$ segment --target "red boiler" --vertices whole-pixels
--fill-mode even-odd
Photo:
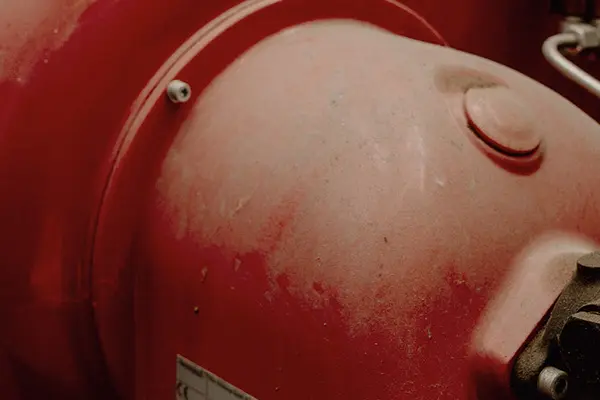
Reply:
[[[394,0],[259,0],[214,2],[114,0],[39,0],[30,2],[5,1],[0,19],[0,230],[3,259],[0,283],[0,390],[5,399],[164,399],[357,400],[590,398],[596,395],[600,372],[593,344],[600,332],[600,253],[595,253],[600,239],[599,178],[600,128],[594,120],[552,90],[500,64],[450,48],[443,37],[418,13]]]

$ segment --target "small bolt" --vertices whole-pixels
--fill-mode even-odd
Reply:
[[[567,373],[557,368],[551,366],[547,366],[539,373],[537,384],[538,390],[552,400],[560,400],[565,398],[568,388],[568,377]]]
[[[183,103],[188,101],[191,97],[191,89],[190,85],[185,82],[178,80],[172,80],[168,85],[167,90],[167,94],[170,100],[174,103]]]
[[[581,257],[577,260],[577,268],[578,272],[585,274],[600,274],[600,252],[593,252],[585,255]]]

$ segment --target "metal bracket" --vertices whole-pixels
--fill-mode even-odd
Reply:
[[[210,372],[178,354],[176,364],[176,400],[258,400],[247,394]]]
[[[598,97],[600,97],[600,81],[583,70],[564,56],[559,49],[563,46],[576,46],[577,51],[596,48],[600,47],[600,28],[595,24],[581,23],[579,18],[567,18],[562,27],[562,33],[552,36],[546,39],[542,47],[542,52],[549,63],[565,76]]]
[[[577,45],[579,50],[583,50],[591,48],[595,48],[600,46],[600,33],[598,27],[592,25],[587,23],[581,22],[581,20],[577,18],[567,18],[562,24],[562,33],[571,33],[576,35],[577,39]]]

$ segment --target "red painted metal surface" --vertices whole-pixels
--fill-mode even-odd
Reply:
[[[551,309],[563,289],[570,281],[576,269],[576,264],[579,257],[596,249],[599,245],[581,237],[551,232],[538,238],[515,257],[509,273],[479,321],[471,345],[471,359],[474,379],[478,398],[487,399],[504,399],[509,397],[511,371],[516,358],[524,343],[524,339],[532,338],[543,319]]]
[[[406,0],[402,2],[411,7],[421,14],[439,31],[452,47],[484,57],[515,69],[537,80],[560,93],[596,119],[600,121],[600,111],[597,106],[597,99],[575,84],[567,80],[551,67],[540,55],[540,46],[546,38],[557,33],[559,29],[560,16],[549,14],[549,1],[542,0],[524,1],[513,0],[495,1],[459,0],[443,3],[433,0]],[[573,59],[594,76],[600,79],[600,65],[593,54],[588,57],[577,57]]]
[[[540,55],[538,36],[523,40],[525,23],[541,29],[529,31],[542,37],[555,28],[542,7],[508,2],[468,2],[454,11],[429,1],[411,4],[434,24],[441,36],[416,13],[393,1],[249,1],[232,10],[236,0],[202,4],[189,0],[141,2],[133,0],[7,2],[0,19],[0,178],[3,266],[0,278],[0,390],[11,398],[167,398],[173,394],[175,354],[180,353],[262,399],[351,398],[465,399],[471,392],[471,337],[481,313],[527,242],[553,228],[599,238],[599,215],[592,201],[599,189],[594,164],[600,144],[600,131],[593,121],[553,93],[507,69],[475,57],[405,39],[382,30],[439,44],[445,43],[505,62],[543,80],[551,76]],[[463,92],[481,83],[507,86],[531,107],[542,144],[529,158],[507,156],[486,145],[467,126]],[[176,107],[163,96],[166,83],[176,77],[192,84],[193,101]],[[330,22],[293,27],[309,20],[347,18],[370,23]]]
[[[353,7],[322,7],[306,8],[306,2],[256,1],[242,4],[204,27],[183,44],[151,80],[151,84],[144,90],[136,103],[138,107],[132,114],[121,135],[121,145],[99,222],[93,262],[94,272],[93,288],[100,338],[105,344],[109,364],[121,370],[114,380],[133,381],[133,342],[122,340],[122,329],[133,330],[130,304],[133,287],[128,274],[131,269],[128,256],[137,228],[135,224],[137,216],[133,211],[140,204],[145,182],[149,184],[156,174],[157,162],[173,137],[169,135],[156,136],[156,128],[172,133],[187,116],[185,109],[174,108],[163,95],[168,82],[176,77],[192,83],[195,91],[201,91],[224,68],[246,49],[266,36],[296,23],[329,17],[361,19],[366,22],[373,22],[392,30],[442,44],[441,40],[437,34],[412,15],[410,11],[395,2],[354,2]],[[178,74],[192,59],[195,63],[187,69],[193,72]],[[118,383],[120,393],[127,393],[125,382]],[[404,20],[405,24],[396,27],[390,21]],[[112,282],[120,282],[116,289]],[[149,132],[140,135],[140,130]],[[135,388],[129,384],[129,390]]]
[[[597,210],[585,206],[587,198],[597,197],[593,161],[600,142],[597,125],[552,93],[517,74],[477,58],[401,39],[351,22],[298,27],[264,41],[234,63],[199,96],[165,157],[135,254],[148,273],[139,277],[137,311],[138,347],[157,349],[138,360],[139,394],[170,392],[158,379],[169,373],[169,359],[178,351],[260,398],[467,398],[471,372],[466,361],[477,318],[511,263],[528,241],[552,229],[584,232],[597,238]],[[493,157],[476,146],[462,107],[465,88],[482,84],[505,84],[531,107],[544,144],[541,161],[513,174],[513,169],[522,159]],[[185,69],[179,75],[194,86],[194,76]],[[310,77],[311,86],[289,77]],[[374,59],[386,59],[386,63],[370,63]],[[241,360],[232,366],[231,357]]]

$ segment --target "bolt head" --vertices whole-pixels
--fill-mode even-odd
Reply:
[[[185,82],[178,80],[172,80],[168,85],[167,90],[167,94],[170,100],[174,103],[183,103],[188,101],[191,97],[191,89],[190,85]]]
[[[538,390],[543,394],[553,400],[560,400],[565,398],[568,388],[568,377],[567,373],[557,368],[550,366],[546,366],[540,373],[538,377]]]
[[[579,273],[586,274],[598,274],[600,277],[600,252],[596,251],[596,252],[589,253],[579,258],[577,262],[577,269]]]

